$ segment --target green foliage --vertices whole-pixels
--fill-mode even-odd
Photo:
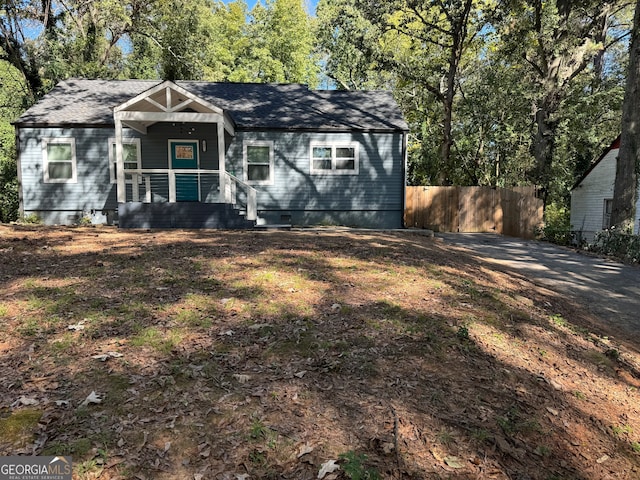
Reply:
[[[342,469],[350,480],[378,480],[381,478],[377,471],[373,468],[366,466],[367,456],[363,454],[357,454],[353,451],[349,451],[340,455],[339,458],[344,462],[340,464]]]
[[[301,0],[267,0],[264,6],[259,1],[251,12],[253,18],[249,26],[249,37],[251,48],[246,56],[249,60],[249,69],[255,80],[267,82],[292,82],[308,84],[314,88],[317,84],[319,69],[313,55],[315,40],[314,29],[311,19],[305,11]]]
[[[459,327],[456,333],[457,338],[461,341],[467,341],[470,339],[468,327],[464,325]]]
[[[12,412],[7,418],[0,418],[0,438],[9,443],[17,447],[28,443],[32,438],[43,413],[41,410],[31,409],[25,409]]]
[[[26,215],[18,219],[19,223],[28,224],[39,224],[41,223],[41,219],[39,218],[37,214],[33,213]]]
[[[560,245],[570,245],[573,240],[570,223],[570,211],[566,206],[555,203],[546,206],[544,215],[545,219],[544,226],[540,232],[541,239]]]
[[[611,256],[627,262],[634,263],[640,262],[640,236],[631,234],[626,231],[614,227],[598,232],[596,235],[594,243],[589,245],[589,249],[600,254]]]
[[[17,69],[6,62],[0,60],[0,222],[8,222],[18,220],[18,186],[15,139],[15,131],[10,122],[16,119],[26,105],[28,96],[24,78]]]

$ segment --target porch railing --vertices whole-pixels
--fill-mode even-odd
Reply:
[[[228,172],[223,172],[221,178],[219,170],[197,169],[125,169],[126,185],[126,201],[147,203],[162,202],[197,201],[203,203],[224,203],[231,204],[246,212],[246,219],[251,220],[257,220],[257,191],[252,187]]]
[[[230,203],[234,205],[239,203],[245,208],[247,220],[257,220],[257,190],[228,172],[225,172],[223,178],[225,178],[224,184],[225,186],[225,203]]]

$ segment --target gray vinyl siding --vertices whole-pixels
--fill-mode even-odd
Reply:
[[[215,124],[190,123],[178,124],[168,122],[155,124],[149,127],[146,135],[140,135],[143,168],[168,168],[169,148],[168,140],[199,141],[199,154],[200,168],[205,169],[218,170],[217,137],[217,128]],[[206,141],[206,153],[202,148],[202,140]]]
[[[22,128],[19,132],[20,164],[22,177],[23,210],[26,215],[33,213],[38,214],[45,223],[74,223],[84,212],[99,211],[115,208],[116,193],[114,184],[110,184],[108,153],[108,139],[114,136],[113,129],[93,128]],[[42,144],[41,139],[67,137],[75,139],[75,145],[77,172],[77,183],[44,183]]]
[[[281,223],[286,220],[296,225],[336,224],[372,228],[402,228],[404,185],[403,133],[333,133],[236,131],[236,137],[226,136],[226,170],[243,179],[243,141],[273,141],[274,147],[274,185],[256,185],[259,216],[264,223]],[[109,181],[108,139],[115,136],[114,128],[33,128],[21,127],[19,131],[24,214],[37,213],[46,224],[74,223],[85,213],[117,210],[116,185]],[[142,168],[167,168],[169,155],[168,140],[199,140],[200,168],[216,170],[219,164],[216,125],[159,123],[150,127],[146,136],[125,128],[124,137],[140,137]],[[77,183],[44,183],[41,139],[49,137],[71,137],[76,140]],[[313,142],[328,145],[354,143],[359,144],[359,173],[355,175],[310,174],[310,147]],[[152,202],[164,202],[169,198],[166,177],[152,177]],[[216,177],[203,182],[201,193],[204,201],[216,201],[218,194]],[[144,183],[139,186],[141,199],[145,196]],[[131,185],[127,185],[127,199],[131,198]],[[203,151],[202,140],[206,140],[207,148]]]
[[[248,141],[273,141],[275,172],[274,185],[257,185],[259,217],[266,223],[280,223],[286,219],[297,225],[337,224],[371,228],[398,228],[402,227],[404,183],[403,137],[401,133],[326,133],[264,132],[239,132],[228,152],[228,169],[239,178],[243,178],[243,142]],[[354,175],[311,174],[310,151],[311,143],[328,145],[354,143],[359,144],[359,173]]]

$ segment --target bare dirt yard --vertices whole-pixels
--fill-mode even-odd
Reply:
[[[125,231],[109,228],[57,228],[0,225],[0,455],[71,455],[74,463],[74,479],[502,479],[579,480],[640,478],[640,357],[638,347],[608,332],[569,298],[533,285],[528,279],[466,255],[464,251],[412,232],[380,233],[333,230],[277,232],[167,231]]]

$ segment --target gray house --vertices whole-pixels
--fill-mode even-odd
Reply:
[[[15,122],[19,148],[20,209],[24,215],[35,214],[46,224],[71,224],[85,217],[95,223],[118,223],[121,228],[244,228],[259,224],[283,224],[303,225],[336,224],[370,228],[399,228],[403,223],[407,125],[389,92],[335,91],[312,91],[303,85],[184,82],[128,80],[71,80],[62,82]]]

